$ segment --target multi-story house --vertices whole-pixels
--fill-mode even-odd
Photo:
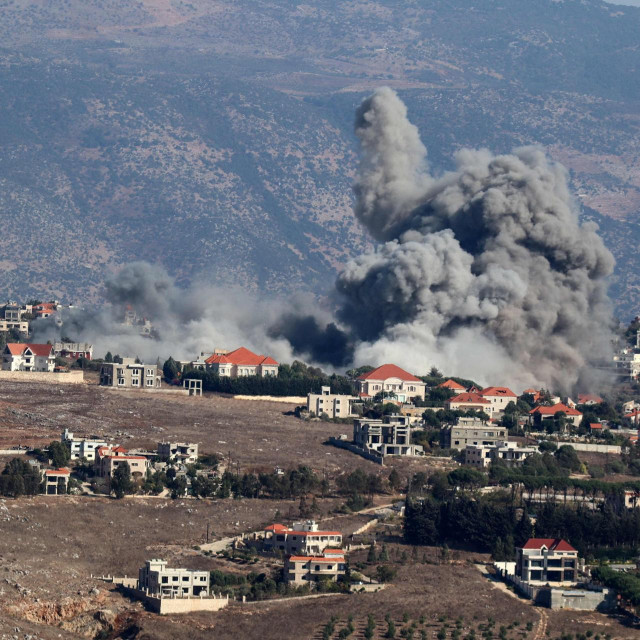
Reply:
[[[117,447],[110,446],[106,447],[101,447],[96,450],[96,455],[94,463],[94,468],[98,476],[104,478],[111,478],[116,469],[121,466],[126,462],[129,466],[130,472],[132,478],[141,478],[145,476],[149,466],[149,461],[147,457],[140,455],[131,455],[122,447]]]
[[[444,448],[451,448],[461,450],[466,449],[467,445],[480,445],[489,446],[501,441],[506,442],[508,438],[508,428],[499,426],[477,422],[476,424],[461,421],[456,425],[441,428],[441,446]]]
[[[146,562],[144,567],[139,569],[138,588],[152,596],[180,597],[184,598],[209,596],[210,575],[208,571],[200,571],[181,568],[168,568],[165,560],[153,559]]]
[[[268,356],[260,355],[254,353],[243,347],[241,347],[227,353],[215,353],[207,358],[205,361],[206,368],[214,372],[221,377],[229,377],[234,378],[250,376],[266,377],[267,376],[277,376],[279,365],[274,359]]]
[[[74,343],[56,342],[54,345],[54,352],[55,356],[66,358],[77,359],[81,357],[91,360],[93,353],[93,345],[89,343]]]
[[[123,363],[102,363],[100,373],[100,385],[123,389],[130,389],[149,390],[161,388],[161,376],[158,374],[157,365],[144,364],[135,362],[134,358],[123,358]]]
[[[293,584],[302,585],[321,580],[337,581],[339,577],[345,575],[346,569],[346,565],[344,553],[341,549],[333,549],[327,548],[318,556],[305,556],[295,555],[289,556],[285,559],[284,574],[286,581]]]
[[[43,471],[43,477],[44,493],[47,495],[61,495],[67,493],[71,472],[69,468],[62,468],[58,469],[47,469]]]
[[[320,531],[317,524],[313,521],[293,522],[292,529],[280,524],[269,525],[264,531],[263,547],[266,552],[274,552],[279,551],[289,555],[320,556],[327,547],[339,547],[342,543],[342,533],[335,531]]]
[[[454,411],[457,410],[466,411],[470,410],[481,411],[492,417],[493,413],[493,409],[491,401],[483,397],[480,393],[470,392],[464,392],[450,398],[444,402],[445,409]]]
[[[480,391],[480,396],[491,403],[491,415],[503,412],[508,404],[511,402],[517,402],[517,396],[513,391],[506,387],[491,386]]]
[[[535,585],[571,584],[577,581],[579,565],[578,551],[567,542],[561,539],[530,538],[522,547],[516,549],[516,576],[527,583]]]
[[[522,465],[529,456],[538,453],[538,449],[534,447],[518,447],[516,442],[505,442],[499,441],[491,445],[473,444],[467,445],[465,449],[465,464],[477,468],[485,468],[495,461],[501,461],[508,466],[513,467]]]
[[[55,367],[55,359],[52,345],[48,344],[35,344],[7,343],[4,350],[3,355],[2,369],[8,371],[23,371],[46,372],[53,372]]]
[[[364,397],[374,397],[379,394],[384,398],[385,393],[401,402],[407,402],[416,396],[424,401],[425,395],[426,383],[420,379],[393,364],[386,364],[362,375],[357,379],[359,396]]]
[[[198,460],[198,443],[182,443],[160,442],[157,445],[157,453],[159,457],[177,461],[186,464],[195,464]]]
[[[107,447],[108,443],[104,440],[96,438],[82,438],[74,437],[74,434],[67,429],[62,432],[61,442],[69,447],[71,455],[71,460],[75,460],[83,458],[88,461],[93,461],[96,457],[96,452],[98,448]]]
[[[25,336],[27,336],[29,332],[29,322],[22,317],[31,311],[31,306],[21,306],[16,303],[9,302],[4,307],[2,311],[2,317],[0,320],[0,332],[5,333],[14,330]]]
[[[564,413],[566,417],[566,421],[574,427],[578,427],[582,420],[583,414],[579,411],[562,403],[557,403],[552,406],[540,406],[536,407],[529,412],[529,416],[530,424],[538,428],[544,428],[544,424],[546,420],[553,420],[558,413]]]
[[[417,455],[423,452],[423,446],[411,444],[411,435],[412,429],[409,424],[410,416],[394,416],[397,420],[392,423],[386,423],[382,420],[366,419],[355,419],[353,430],[353,441],[356,446],[367,452],[375,452],[383,455]]]
[[[352,408],[354,403],[360,403],[361,399],[355,396],[336,394],[331,394],[331,390],[329,386],[322,386],[320,394],[309,393],[307,399],[307,409],[309,413],[313,412],[317,417],[326,414],[330,419],[339,418],[347,418],[354,415]]]

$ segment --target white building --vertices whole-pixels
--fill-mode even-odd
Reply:
[[[307,410],[314,413],[316,416],[320,416],[324,413],[330,418],[347,418],[354,415],[352,409],[353,403],[357,403],[361,402],[360,398],[348,395],[332,394],[329,386],[322,386],[320,394],[308,394],[307,401]]]
[[[418,397],[424,400],[425,396],[426,383],[420,379],[393,364],[386,364],[358,377],[359,393],[361,397],[374,397],[379,394],[389,394],[390,398],[394,398],[401,402],[409,402],[411,398]]]
[[[185,598],[207,596],[209,595],[209,584],[210,577],[208,571],[200,571],[181,568],[168,568],[165,560],[153,559],[146,562],[144,567],[139,569],[138,588],[153,596],[164,596]]]
[[[319,556],[328,547],[335,548],[342,545],[342,534],[337,531],[320,531],[315,521],[305,521],[303,522],[294,522],[291,529],[281,524],[275,524],[267,526],[264,531],[264,538],[263,543],[265,551],[281,551],[286,554],[310,556]]]
[[[491,403],[491,411],[487,413],[493,416],[504,411],[509,402],[517,403],[517,395],[507,387],[499,387],[494,386],[481,390],[480,396]]]
[[[48,344],[35,344],[7,343],[4,350],[3,355],[2,369],[8,371],[23,371],[46,372],[53,372],[55,367],[55,359],[52,345]]]
[[[229,377],[234,378],[250,376],[266,377],[267,376],[277,376],[279,365],[274,359],[268,356],[260,355],[254,353],[243,347],[227,353],[215,353],[205,360],[205,364],[207,369],[212,371],[222,377]]]
[[[303,585],[322,580],[337,581],[340,576],[344,576],[346,571],[346,565],[344,553],[341,549],[334,549],[326,548],[319,556],[289,556],[285,559],[284,574],[286,581],[293,584]]]
[[[482,469],[488,467],[491,462],[499,460],[503,461],[508,466],[520,466],[531,455],[538,453],[538,449],[534,447],[518,447],[516,442],[497,441],[493,444],[468,444],[465,448],[465,464],[473,467]]]
[[[78,438],[73,436],[75,435],[66,428],[62,434],[61,441],[70,448],[71,456],[71,460],[75,460],[83,458],[89,461],[94,461],[96,456],[96,450],[100,447],[108,447],[107,441],[94,438]]]

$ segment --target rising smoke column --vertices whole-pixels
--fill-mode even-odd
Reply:
[[[437,178],[429,173],[426,149],[415,126],[409,122],[405,105],[391,89],[381,88],[361,104],[356,114],[355,130],[362,146],[362,159],[354,187],[356,197],[355,216],[382,245],[350,262],[337,280],[338,317],[355,345],[355,364],[395,361],[420,373],[433,363],[457,374],[513,384],[543,384],[558,391],[588,386],[590,363],[609,354],[612,318],[606,278],[613,272],[614,259],[597,234],[596,224],[581,224],[568,188],[565,168],[549,160],[539,147],[520,148],[508,155],[495,156],[486,150],[462,150],[455,155],[457,169]]]

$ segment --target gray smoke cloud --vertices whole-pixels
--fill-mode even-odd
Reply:
[[[362,162],[354,184],[357,218],[382,245],[349,263],[335,285],[342,303],[338,316],[357,340],[356,361],[401,361],[421,372],[427,362],[496,383],[539,384],[565,391],[588,384],[593,362],[609,356],[613,308],[607,295],[607,277],[613,272],[614,260],[598,235],[595,223],[579,224],[577,209],[568,190],[566,169],[548,159],[540,147],[517,148],[512,154],[495,156],[486,150],[462,150],[455,155],[456,169],[437,178],[428,173],[427,154],[416,127],[408,121],[406,107],[393,90],[384,87],[365,100],[357,110],[355,129],[362,147]]]
[[[105,282],[106,304],[92,309],[65,309],[60,314],[33,323],[34,336],[32,341],[59,340],[64,334],[78,341],[86,341],[95,344],[95,357],[103,357],[107,351],[124,356],[138,356],[147,362],[163,361],[170,355],[179,360],[194,360],[201,351],[210,353],[215,348],[236,348],[242,345],[259,353],[267,353],[280,361],[289,362],[293,359],[292,348],[286,340],[269,337],[267,331],[269,325],[276,322],[282,311],[282,301],[263,299],[259,300],[238,289],[222,289],[197,281],[187,288],[178,287],[163,267],[143,262],[135,262],[124,266],[119,272]],[[125,311],[131,313],[140,321],[147,318],[153,325],[152,337],[140,336],[140,324],[128,325],[123,323]],[[288,307],[296,314],[309,303],[303,297],[289,302]]]

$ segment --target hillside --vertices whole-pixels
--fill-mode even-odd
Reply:
[[[352,126],[354,108],[371,89],[384,83],[398,89],[427,144],[432,168],[450,168],[453,153],[462,146],[485,146],[500,152],[522,144],[539,143],[570,168],[573,185],[585,217],[597,220],[619,263],[613,287],[621,316],[634,315],[640,302],[637,274],[638,210],[640,206],[638,42],[640,9],[606,4],[598,0],[494,0],[478,4],[469,0],[316,2],[296,5],[281,1],[68,0],[62,3],[3,0],[0,24],[0,209],[3,219],[0,291],[5,297],[52,292],[65,299],[99,299],[104,276],[131,259],[160,260],[181,283],[201,279],[219,284],[235,283],[255,292],[325,291],[342,264],[370,242],[352,218],[350,184],[358,157]]]

